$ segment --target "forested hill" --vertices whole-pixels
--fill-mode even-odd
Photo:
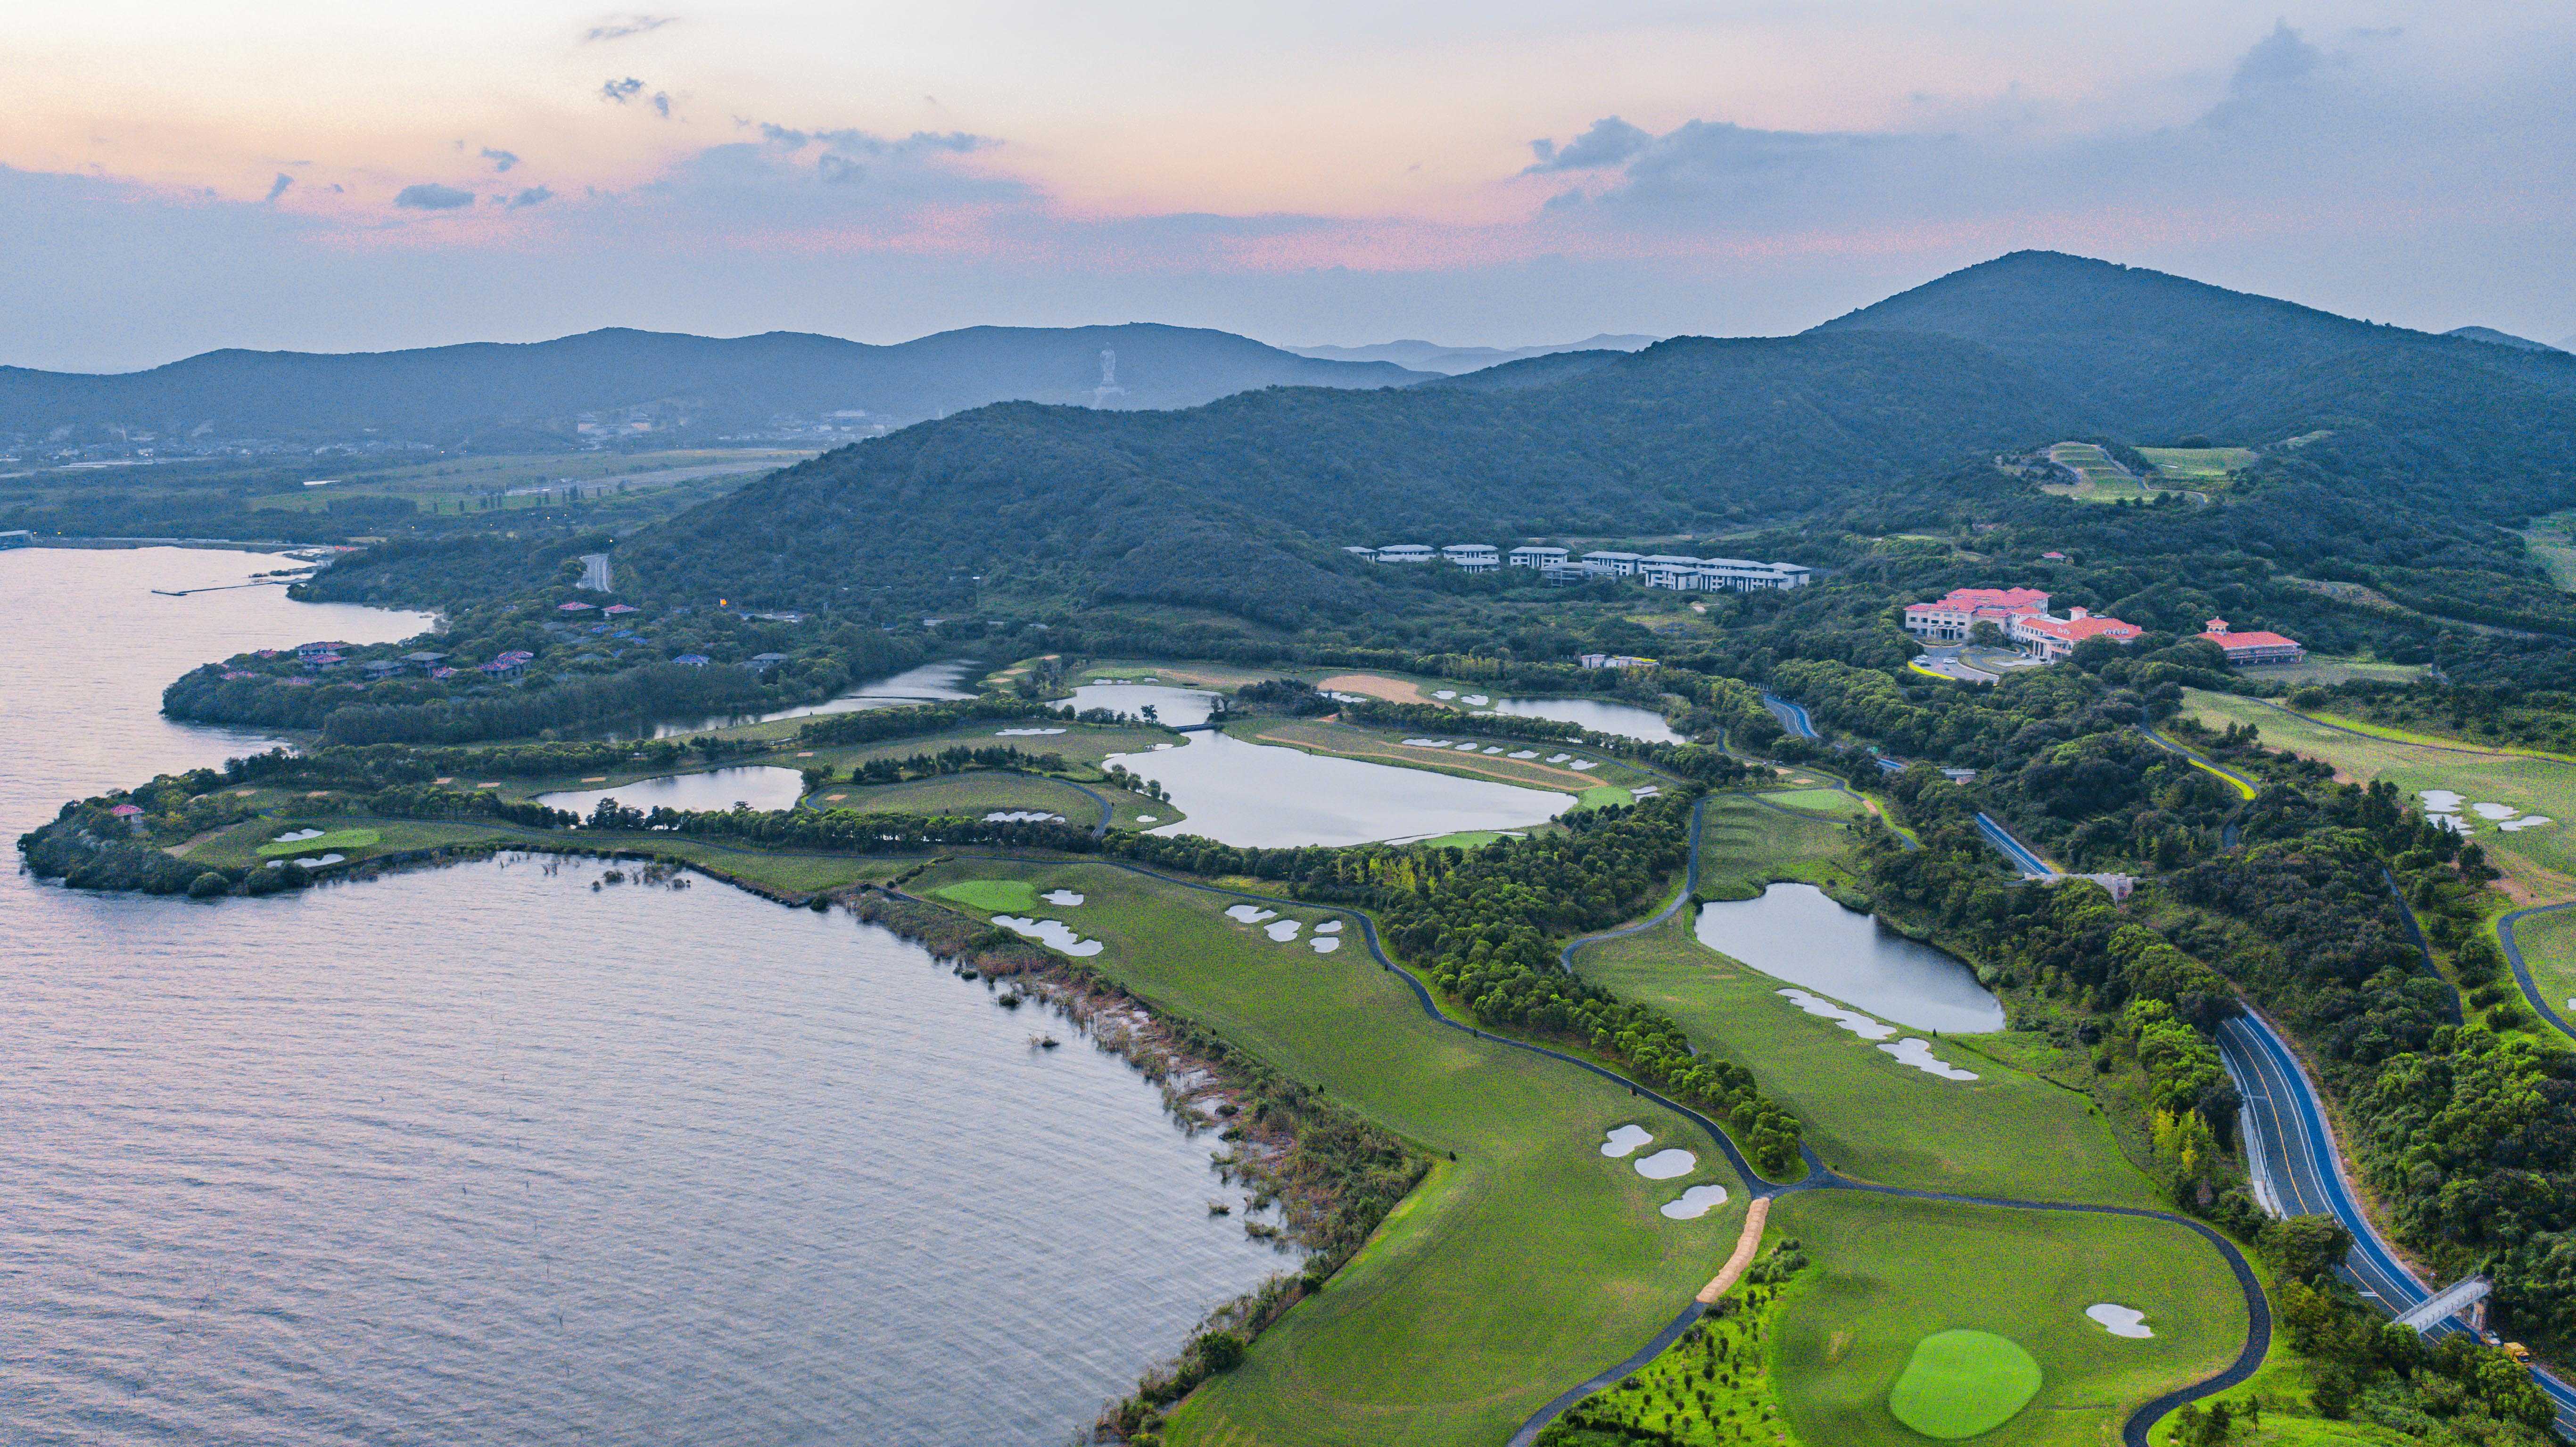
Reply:
[[[1185,412],[1117,414],[1019,405],[990,408],[828,454],[649,531],[619,548],[619,559],[650,587],[812,608],[879,595],[917,596],[951,579],[992,572],[1055,574],[1075,592],[1204,604],[1279,620],[1366,605],[1366,582],[1338,550],[1401,541],[1497,541],[1534,533],[1642,536],[1788,515],[1836,502],[1959,458],[2058,436],[2080,420],[2049,378],[1969,345],[1937,338],[1857,335],[1775,339],[1674,339],[1634,355],[1595,353],[1514,363],[1454,384],[1362,393],[1276,388]],[[1525,368],[1538,384],[1495,390]]]
[[[2154,271],[2051,252],[2021,252],[1969,267],[1821,325],[1819,335],[1871,330],[1940,335],[1983,345],[2027,366],[2048,368],[2080,393],[2107,429],[2142,440],[2200,431],[2252,442],[2308,419],[2341,414],[2367,417],[2411,394],[2477,403],[2493,425],[2512,426],[2513,410],[2541,397],[2576,398],[2576,356],[2359,321],[2281,300],[2249,295]]]
[[[856,410],[898,424],[1013,399],[1139,409],[1195,406],[1247,389],[1285,384],[1368,388],[1407,385],[1428,377],[1387,363],[1313,360],[1218,330],[1132,324],[1084,328],[969,328],[884,347],[789,331],[726,339],[613,328],[532,344],[475,344],[379,353],[327,354],[223,350],[137,373],[96,375],[0,368],[0,432],[41,436],[63,426],[122,426],[229,437],[344,439],[361,432],[449,444],[495,430],[572,432],[578,415],[652,408],[657,431],[710,432],[766,425],[773,416]],[[1117,394],[1098,395],[1104,349],[1116,352]]]

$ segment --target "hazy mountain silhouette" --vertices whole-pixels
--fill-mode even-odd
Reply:
[[[1578,342],[1506,348],[1480,347],[1451,347],[1420,340],[1404,340],[1365,346],[1315,346],[1287,348],[1298,355],[1319,359],[1365,362],[1386,362],[1418,371],[1457,375],[1515,361],[1562,353],[1586,351],[1636,352],[1663,338],[1648,335],[1603,333]]]

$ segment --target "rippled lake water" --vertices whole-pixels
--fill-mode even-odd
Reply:
[[[1772,884],[1759,899],[1703,904],[1696,921],[1696,937],[1704,944],[1773,977],[1911,1027],[1961,1034],[2001,1030],[2007,1021],[2002,1006],[1962,961],[1883,926],[1871,915],[1846,909],[1812,884]]]
[[[697,1444],[1062,1442],[1215,1303],[1289,1264],[1208,1211],[1210,1140],[1183,1137],[1138,1075],[1032,1011],[1008,1012],[892,935],[701,882],[687,891],[591,885],[603,866],[519,859],[214,903],[82,894],[0,877],[0,1441],[12,1444]],[[150,587],[206,586],[279,564],[239,552],[0,551],[0,605],[21,670],[4,692],[13,764],[0,774],[0,827],[12,835],[51,816],[61,799],[266,746],[267,739],[170,725],[154,712],[163,682],[234,649],[324,637],[384,642],[417,632],[420,618],[290,603],[276,588],[157,598]],[[1073,1047],[1040,1052],[1027,1036],[1051,1024]]]
[[[796,770],[773,766],[733,766],[713,770],[638,780],[614,786],[538,794],[537,803],[587,816],[603,798],[615,798],[621,805],[649,812],[656,808],[698,811],[727,811],[740,801],[759,811],[781,810],[794,807],[803,792],[802,775]]]
[[[1653,742],[1684,742],[1659,713],[1636,705],[1579,697],[1497,698],[1489,707],[1475,711],[1542,718],[1575,723],[1589,730]]]

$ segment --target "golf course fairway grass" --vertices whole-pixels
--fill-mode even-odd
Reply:
[[[2043,1377],[2038,1363],[2017,1342],[1987,1331],[1954,1329],[1933,1334],[1918,1342],[1889,1397],[1889,1411],[1904,1425],[1924,1435],[1945,1441],[1982,1435],[2016,1416],[2038,1391]]]
[[[1947,1332],[1988,1333],[2015,1343],[2040,1365],[2040,1381],[2026,1408],[1976,1439],[2000,1447],[2110,1447],[2133,1410],[2167,1391],[2211,1376],[2233,1361],[2249,1329],[2244,1300],[2224,1259],[2186,1226],[2160,1220],[1996,1207],[1828,1190],[1785,1197],[1772,1211],[1773,1225],[1806,1241],[1818,1279],[1789,1298],[1769,1358],[1791,1429],[1809,1447],[1919,1447],[1925,1439],[1891,1404],[1923,1341]],[[2089,1304],[2113,1300],[2144,1311],[2159,1333],[2148,1339],[2117,1338],[2083,1315]]]
[[[1036,904],[1037,891],[1023,879],[961,878],[931,890],[933,897],[964,905],[987,914],[1016,914],[1033,910]]]
[[[1547,1400],[1647,1343],[1729,1257],[1744,1221],[1744,1187],[1695,1125],[1620,1086],[1571,1066],[1433,1024],[1400,977],[1381,969],[1349,925],[1347,948],[1318,956],[1303,939],[1283,944],[1222,914],[1236,900],[1098,863],[1022,863],[976,858],[934,868],[915,886],[942,898],[960,880],[985,889],[1008,878],[1035,892],[1067,887],[1085,894],[1080,927],[1106,948],[1083,962],[1154,1005],[1184,1016],[1416,1145],[1432,1170],[1320,1294],[1299,1303],[1255,1341],[1242,1365],[1208,1382],[1171,1412],[1164,1437],[1173,1446],[1495,1447]],[[1653,1181],[1599,1149],[1607,1131],[1632,1122],[1698,1161],[1685,1176]],[[1696,1183],[1726,1185],[1732,1199],[1697,1220],[1663,1219],[1657,1209]],[[1278,914],[1314,924],[1337,912],[1289,905]]]

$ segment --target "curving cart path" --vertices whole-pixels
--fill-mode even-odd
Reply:
[[[2547,999],[2532,976],[2520,950],[2516,934],[2516,924],[2526,918],[2576,907],[2576,901],[2518,910],[2501,917],[2497,922],[2498,935],[2510,968],[2527,1001],[2539,1015],[2563,1033],[2576,1037],[2576,1029]]]

